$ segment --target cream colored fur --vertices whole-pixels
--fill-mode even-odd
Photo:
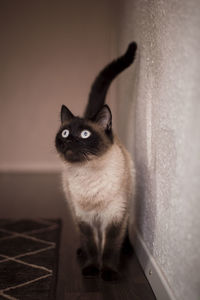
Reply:
[[[66,196],[66,198],[76,219],[87,222],[93,225],[97,219],[100,221],[102,232],[110,224],[114,222],[118,223],[123,221],[125,228],[128,218],[130,201],[134,194],[135,186],[135,169],[133,163],[129,154],[116,137],[115,136],[113,145],[101,156],[87,161],[83,163],[73,163],[73,164],[65,162],[62,177],[63,186]]]

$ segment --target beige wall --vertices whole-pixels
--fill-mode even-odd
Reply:
[[[121,51],[130,40],[136,40],[139,45],[136,64],[124,77],[119,79],[118,98],[118,114],[121,120],[119,131],[121,137],[128,146],[136,161],[138,180],[138,191],[136,201],[136,215],[138,230],[146,246],[175,299],[186,300],[195,300],[200,299],[200,177],[200,61],[200,4],[199,0],[183,1],[161,1],[129,0],[121,2],[121,9],[119,41],[119,51]]]
[[[94,1],[90,0],[82,1],[29,1],[25,0],[13,1],[2,0],[0,11],[1,32],[0,37],[1,56],[0,81],[0,170],[55,170],[59,168],[59,162],[54,147],[54,137],[59,125],[60,104],[66,104],[76,114],[82,113],[87,100],[90,84],[99,70],[110,60],[113,47],[113,38],[115,6],[112,6],[112,1]]]

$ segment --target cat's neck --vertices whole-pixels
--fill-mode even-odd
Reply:
[[[67,170],[71,172],[75,172],[79,170],[89,171],[90,169],[94,171],[95,169],[98,170],[104,169],[120,165],[120,167],[123,160],[124,160],[122,151],[121,150],[121,146],[117,138],[115,136],[114,142],[104,154],[100,156],[95,157],[95,156],[89,160],[87,160],[83,162],[79,162],[75,163],[65,162],[63,168],[64,171]]]

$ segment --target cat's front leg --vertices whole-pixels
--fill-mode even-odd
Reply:
[[[107,281],[114,281],[118,279],[119,277],[119,263],[121,248],[123,240],[125,234],[125,230],[123,224],[121,223],[114,223],[109,225],[106,229],[105,234],[105,241],[102,258],[102,266],[101,275],[102,279],[106,280]]]
[[[98,276],[99,272],[99,258],[98,247],[95,240],[95,235],[93,227],[91,225],[84,221],[79,221],[78,225],[80,232],[81,244],[81,248],[78,249],[78,254],[84,257],[84,260],[82,268],[82,272],[83,276],[87,277],[91,277]]]

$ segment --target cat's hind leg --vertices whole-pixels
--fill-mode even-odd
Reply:
[[[126,255],[126,256],[130,256],[132,255],[134,251],[133,252],[133,247],[130,240],[129,235],[128,229],[127,227],[126,232],[123,240],[122,247],[122,253]]]

